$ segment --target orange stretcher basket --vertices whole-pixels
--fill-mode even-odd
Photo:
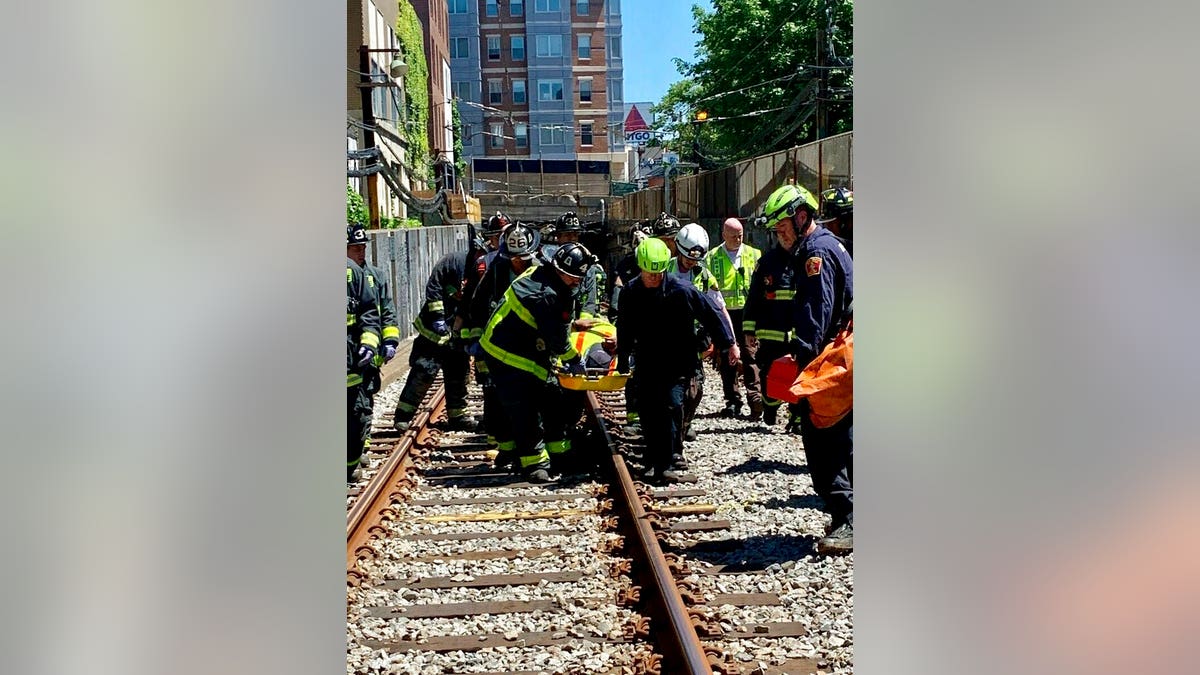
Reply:
[[[631,375],[612,372],[606,368],[586,369],[585,374],[575,375],[560,370],[557,374],[560,385],[565,389],[580,391],[611,391],[623,388]]]

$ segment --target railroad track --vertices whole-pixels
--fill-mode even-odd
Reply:
[[[440,432],[433,423],[445,413],[440,384],[436,384],[406,433],[375,433],[366,485],[353,490],[347,511],[348,673],[820,673],[816,659],[783,657],[747,660],[740,644],[803,636],[808,627],[804,622],[756,620],[754,608],[777,608],[785,604],[779,593],[751,578],[744,592],[714,592],[714,579],[748,575],[732,565],[692,565],[686,551],[706,545],[704,537],[730,528],[704,490],[686,485],[655,489],[634,480],[641,448],[638,439],[624,437],[622,392],[589,393],[590,454],[604,460],[593,476],[569,476],[552,485],[531,484],[492,469],[483,435]]]

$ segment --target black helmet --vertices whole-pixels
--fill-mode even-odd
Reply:
[[[556,222],[556,232],[581,232],[583,228],[577,215],[574,211],[568,211],[559,217]]]
[[[346,233],[346,245],[368,244],[368,236],[365,228],[360,223],[348,223]]]
[[[652,228],[652,234],[656,237],[674,236],[681,228],[678,219],[664,212],[654,221]]]
[[[511,221],[507,216],[498,211],[493,216],[489,217],[483,229],[483,236],[488,237],[500,234],[503,230]]]
[[[823,223],[838,219],[844,219],[852,216],[853,208],[853,192],[845,187],[838,187],[825,190],[821,194],[823,210],[822,217],[818,222]]]
[[[512,258],[532,259],[536,252],[541,240],[540,232],[524,223],[515,223],[505,231],[500,243],[500,252],[507,257]]]
[[[589,267],[599,262],[598,258],[590,253],[583,245],[575,242],[571,242],[560,246],[553,254],[551,265],[556,270],[574,278],[582,279]]]

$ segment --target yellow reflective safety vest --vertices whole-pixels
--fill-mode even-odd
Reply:
[[[704,264],[716,279],[727,307],[732,310],[742,309],[745,305],[749,290],[751,280],[761,257],[761,251],[743,242],[738,267],[734,267],[723,245],[715,248],[706,255]]]
[[[570,342],[575,351],[586,359],[590,350],[606,340],[616,336],[616,327],[610,322],[601,320],[600,322],[583,331],[575,331],[570,333]],[[611,373],[615,371],[616,361],[614,357],[609,365],[608,372]]]
[[[578,355],[567,336],[572,319],[573,301],[572,289],[563,283],[554,269],[548,266],[534,266],[519,275],[505,292],[503,300],[492,314],[480,339],[480,345],[487,354],[496,361],[548,381],[555,359],[568,360]]]

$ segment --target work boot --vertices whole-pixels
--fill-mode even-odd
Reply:
[[[741,415],[742,404],[738,402],[729,402],[722,411],[722,417],[736,419]]]
[[[393,427],[396,431],[403,432],[407,430],[411,424],[412,418],[412,413],[402,413],[398,411],[395,413]]]
[[[649,483],[653,483],[657,481],[660,473],[660,468],[653,466],[649,466],[641,474],[642,480]]]
[[[550,477],[548,463],[544,463],[526,468],[523,472],[523,476],[526,481],[533,483],[549,483],[554,480]]]
[[[684,432],[683,437],[685,441],[695,441],[697,438],[697,433],[694,429],[691,424],[688,424]]]
[[[673,455],[670,466],[661,473],[663,479],[668,482],[675,483],[682,482],[684,475],[688,472],[689,468],[687,461],[682,455]]]
[[[496,471],[515,471],[518,464],[518,454],[513,450],[500,450],[494,459],[493,466]]]
[[[778,406],[764,406],[763,413],[763,422],[768,428],[772,427],[777,423],[778,415]]]
[[[801,435],[801,422],[799,417],[790,418],[785,428],[785,433],[795,435]]]
[[[445,425],[445,430],[450,431],[473,432],[479,428],[479,423],[473,418],[467,415],[449,418]]]
[[[759,399],[751,398],[749,401],[749,414],[748,419],[751,421],[758,421],[763,414],[764,408],[763,402]]]
[[[840,526],[831,533],[818,541],[816,547],[817,552],[822,555],[836,555],[850,553],[853,549],[853,537],[852,524],[848,522]]]

